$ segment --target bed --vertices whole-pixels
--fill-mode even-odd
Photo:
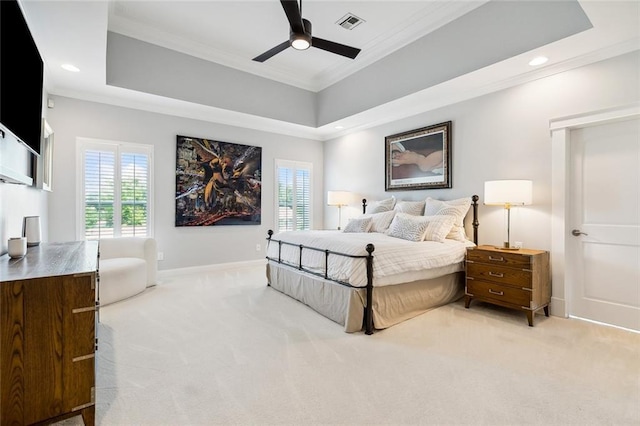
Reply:
[[[477,218],[478,196],[469,197],[469,204],[461,219],[463,238],[451,239],[452,231],[444,238],[441,234],[430,241],[415,242],[392,236],[395,223],[410,216],[406,213],[393,213],[397,217],[385,232],[363,232],[323,231],[287,231],[276,234],[269,230],[267,240],[267,260],[266,273],[269,286],[307,305],[324,316],[344,326],[344,332],[356,332],[364,329],[366,334],[371,334],[377,329],[384,329],[434,308],[460,299],[464,294],[464,259],[466,248],[477,244],[478,222]],[[363,200],[362,223],[369,218],[376,220],[383,214],[366,214],[367,202]],[[445,215],[437,220],[450,217]]]

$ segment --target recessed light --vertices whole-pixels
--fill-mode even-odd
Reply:
[[[548,61],[548,58],[543,56],[540,56],[535,58],[529,62],[529,65],[534,66],[542,65]]]
[[[72,72],[78,72],[81,70],[75,66],[71,64],[64,64],[60,66],[66,70]]]

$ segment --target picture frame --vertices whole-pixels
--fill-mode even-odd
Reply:
[[[262,147],[177,135],[176,166],[175,227],[227,225],[260,225],[261,221],[262,157]]]
[[[451,188],[451,150],[452,136],[451,132],[452,122],[448,121],[392,135],[385,137],[385,191],[400,190],[414,190]]]

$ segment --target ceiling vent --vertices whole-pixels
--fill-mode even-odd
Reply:
[[[336,22],[338,25],[348,30],[352,30],[353,29],[357,26],[366,21],[350,13],[348,13],[337,21]]]

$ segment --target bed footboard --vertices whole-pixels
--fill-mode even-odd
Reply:
[[[369,335],[373,333],[374,328],[373,321],[373,309],[372,305],[373,293],[373,253],[375,249],[374,244],[368,244],[365,248],[367,255],[354,255],[328,250],[319,249],[315,247],[307,246],[300,244],[296,244],[279,240],[273,239],[273,230],[268,230],[267,244],[278,243],[278,258],[267,256],[268,260],[295,267],[300,271],[330,280],[340,285],[351,288],[361,288],[344,281],[333,279],[329,276],[328,266],[329,264],[329,256],[339,256],[359,259],[363,259],[366,263],[366,274],[367,278],[366,291],[366,301],[364,315],[364,322],[365,334]],[[305,267],[302,260],[304,250],[310,250],[325,253],[324,273],[320,273]],[[283,261],[281,255],[283,245],[287,245],[299,248],[298,263],[294,265],[288,262]]]

